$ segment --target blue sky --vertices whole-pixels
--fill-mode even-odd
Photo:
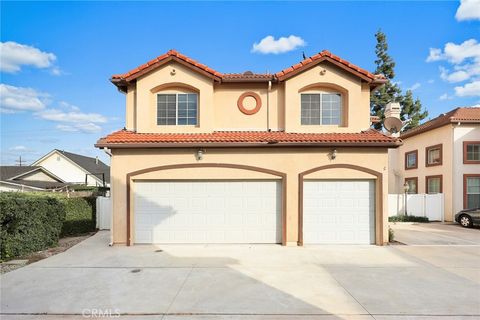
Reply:
[[[368,70],[374,71],[374,34],[379,27],[387,34],[391,54],[397,63],[395,79],[403,89],[412,88],[432,117],[456,107],[480,104],[480,4],[477,0],[466,0],[457,14],[461,2],[262,2],[33,2],[1,2],[1,66],[1,163],[12,165],[19,155],[31,162],[54,148],[105,158],[104,153],[92,147],[98,138],[124,126],[124,96],[108,81],[112,74],[125,72],[173,48],[221,72],[265,71],[276,72],[301,60],[303,50],[309,56],[326,49]],[[297,40],[279,48],[288,52],[272,54],[251,51],[254,45],[269,35],[276,39],[293,35]],[[273,50],[266,43],[265,50]]]

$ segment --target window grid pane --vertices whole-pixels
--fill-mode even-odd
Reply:
[[[157,94],[157,125],[197,125],[198,94]]]
[[[411,154],[407,154],[407,168],[411,168],[416,166],[416,154],[414,153],[409,153]]]
[[[440,193],[440,178],[428,178],[427,183],[427,193],[431,194],[432,193]]]
[[[467,147],[467,160],[474,161],[480,161],[480,144],[468,144]]]
[[[341,98],[340,94],[301,94],[301,125],[341,125]]]
[[[176,94],[157,94],[157,125],[176,125]]]
[[[467,208],[475,208],[480,207],[480,177],[467,177],[466,182],[466,187]]]
[[[428,163],[431,164],[435,164],[440,163],[440,149],[430,149],[428,152]]]

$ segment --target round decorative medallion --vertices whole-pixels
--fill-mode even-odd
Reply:
[[[237,105],[240,111],[245,114],[248,115],[252,115],[258,112],[260,109],[262,105],[261,99],[259,95],[257,93],[253,92],[245,92],[239,97],[237,101]],[[252,97],[255,101],[255,106],[253,109],[249,109],[245,108],[244,103],[244,99],[248,97]]]

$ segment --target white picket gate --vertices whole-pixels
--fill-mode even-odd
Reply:
[[[112,214],[111,198],[109,197],[97,197],[96,202],[96,227],[101,230],[111,230]]]
[[[407,210],[408,215],[422,216],[427,217],[431,221],[444,221],[444,194],[440,193],[436,194],[407,194]],[[405,211],[405,194],[388,194],[388,216],[403,215]]]

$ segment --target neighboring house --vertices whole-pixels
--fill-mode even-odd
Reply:
[[[7,191],[45,191],[55,189],[60,189],[67,185],[65,181],[55,175],[44,168],[37,166],[0,166],[0,192]]]
[[[89,186],[109,186],[110,182],[110,167],[97,158],[89,157],[56,149],[52,150],[52,151],[33,163],[32,166],[41,166],[70,184],[85,184]]]
[[[452,221],[454,214],[463,208],[480,207],[480,107],[465,107],[454,109],[401,134],[403,144],[400,148],[390,151],[390,164],[389,193],[403,193],[405,182],[409,187],[409,193],[444,193],[444,212],[446,221]]]
[[[328,243],[382,244],[388,241],[386,198],[388,186],[388,148],[399,147],[401,141],[370,129],[370,93],[385,82],[384,78],[360,68],[326,51],[317,54],[275,74],[222,74],[175,51],[171,51],[127,73],[113,76],[111,80],[126,96],[126,129],[115,132],[99,140],[95,146],[111,152],[113,212],[113,240],[115,244],[154,243],[281,243],[285,245]]]

